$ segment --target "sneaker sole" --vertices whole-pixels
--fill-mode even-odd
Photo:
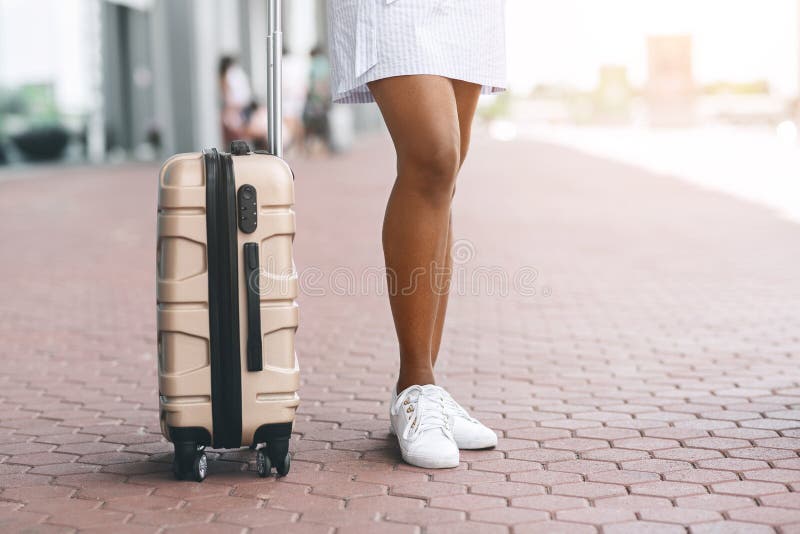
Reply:
[[[405,462],[411,465],[424,468],[439,469],[452,468],[457,467],[460,463],[460,457],[447,459],[417,456],[408,455],[401,447],[401,456]],[[389,424],[389,433],[392,435],[396,435],[393,425]]]
[[[492,442],[477,442],[475,441],[463,443],[457,443],[458,449],[471,450],[488,449],[493,448],[497,446],[497,440],[493,440]]]
[[[453,458],[447,459],[408,455],[406,452],[401,450],[403,460],[407,463],[411,465],[424,468],[437,469],[453,468],[459,466],[460,458]]]

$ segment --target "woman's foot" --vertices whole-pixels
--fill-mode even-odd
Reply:
[[[445,389],[439,388],[443,393],[446,411],[453,422],[453,435],[459,449],[480,449],[494,447],[497,445],[497,436],[494,431],[490,429],[471,416]]]
[[[450,468],[459,466],[459,449],[452,434],[452,418],[448,416],[446,409],[447,395],[442,389],[434,385],[412,385],[398,394],[393,393],[390,409],[390,430],[397,436],[403,459],[409,464],[425,468]]]

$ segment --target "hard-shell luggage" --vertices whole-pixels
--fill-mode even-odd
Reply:
[[[157,263],[158,356],[160,420],[163,435],[175,445],[173,468],[176,477],[204,480],[209,466],[203,448],[227,449],[248,446],[255,450],[258,475],[265,476],[275,467],[278,475],[285,475],[290,467],[289,440],[298,402],[299,372],[293,339],[298,323],[297,278],[292,257],[292,245],[295,232],[293,174],[282,156],[280,118],[280,55],[281,51],[280,6],[276,0],[270,0],[269,71],[268,83],[269,151],[252,153],[245,142],[235,141],[227,154],[213,149],[173,156],[162,167],[159,180]]]

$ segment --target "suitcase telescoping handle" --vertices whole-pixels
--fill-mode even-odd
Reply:
[[[283,152],[282,139],[282,56],[281,5],[281,0],[268,0],[268,25],[267,48],[268,67],[267,84],[268,148],[270,153],[281,158]]]

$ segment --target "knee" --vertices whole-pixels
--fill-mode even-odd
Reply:
[[[449,202],[453,194],[456,178],[461,162],[460,150],[457,143],[436,142],[420,148],[400,159],[400,173],[409,185],[420,195],[432,202]]]

